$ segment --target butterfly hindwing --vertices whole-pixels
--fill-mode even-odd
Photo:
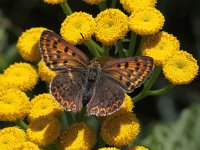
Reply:
[[[87,57],[87,56],[74,46],[70,44],[64,40],[59,36],[53,32],[48,30],[46,30],[41,33],[39,44],[40,44],[40,48],[44,62],[46,63],[47,67],[54,71],[62,71],[70,68],[74,68],[85,67],[88,65],[89,61]]]
[[[104,116],[109,115],[120,109],[124,101],[125,94],[123,90],[114,82],[108,78],[106,77],[108,76],[104,75],[98,81],[95,90],[91,99],[87,105],[87,111],[88,115]]]
[[[52,95],[65,110],[70,111],[76,112],[81,110],[82,106],[82,98],[84,86],[85,86],[84,77],[82,77],[82,72],[80,71],[73,71],[74,70],[70,71],[64,72],[58,74],[52,81],[50,85],[50,90]]]
[[[138,87],[145,81],[152,71],[154,66],[154,63],[152,58],[147,56],[136,56],[138,57],[123,58],[121,59],[111,60],[105,63],[103,67],[103,71],[108,75],[111,80],[113,80],[121,86],[124,91],[129,93],[133,91],[134,89]]]

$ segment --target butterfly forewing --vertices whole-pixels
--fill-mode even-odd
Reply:
[[[85,67],[88,65],[89,61],[87,56],[74,46],[70,44],[64,40],[59,36],[53,32],[48,30],[46,30],[42,32],[39,43],[43,59],[47,66],[48,67],[52,70],[55,71],[62,71],[66,69],[72,68],[76,68]]]
[[[103,69],[110,79],[115,81],[121,86],[124,91],[129,93],[133,91],[136,88],[141,85],[150,74],[152,72],[154,65],[153,59],[151,57],[145,56],[138,56],[136,57],[126,58],[114,60],[109,61],[104,64]]]

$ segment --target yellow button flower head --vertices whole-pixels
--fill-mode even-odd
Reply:
[[[74,45],[78,44],[82,44],[85,41],[89,39],[90,39],[93,34],[95,30],[96,25],[94,19],[91,15],[84,12],[76,12],[69,16],[67,16],[67,17],[64,21],[61,26],[60,33],[63,38],[70,43]]]
[[[145,41],[142,47],[142,54],[145,55],[152,57],[154,59],[155,65],[162,65],[172,56],[174,52],[178,51],[180,46],[179,41],[174,36],[163,31],[161,32],[159,32],[150,37],[147,41]]]
[[[95,130],[90,126],[84,123],[74,123],[76,124],[72,124],[60,137],[61,141],[60,141],[62,149],[66,150],[70,149],[71,150],[76,150],[80,149],[83,150],[87,150],[92,149],[96,142],[96,137]]]
[[[114,147],[107,147],[105,148],[101,148],[97,150],[121,150]]]
[[[135,146],[128,148],[128,150],[150,150],[148,148],[141,146]]]
[[[107,144],[117,146],[121,146],[129,144],[130,142],[134,140],[140,131],[140,125],[135,115],[129,112],[126,112],[126,113],[118,115],[116,115],[108,117],[103,121],[101,129],[101,133],[102,137]]]
[[[19,143],[14,143],[16,144],[14,150],[40,150],[38,146],[35,144],[29,141],[25,141],[27,142]]]
[[[19,38],[16,46],[19,52],[19,53],[22,57],[24,59],[27,61],[38,61],[41,57],[40,58],[39,42],[38,43],[41,34],[42,32],[43,31],[47,29],[45,28],[40,27],[36,28],[33,28],[29,29],[22,33],[22,34]]]
[[[125,95],[125,99],[123,104],[121,108],[118,112],[121,110],[124,110],[128,112],[132,112],[132,110],[134,106],[134,104],[130,96],[126,94]]]
[[[142,8],[153,7],[154,7],[157,2],[157,0],[120,0],[120,2],[125,10],[130,13],[134,12],[134,11]]]
[[[8,127],[6,128],[5,128],[1,130],[0,131],[0,149],[3,150],[15,150],[15,146],[18,142],[18,144],[26,141],[27,139],[26,133],[22,130],[17,127]]]
[[[38,72],[40,77],[42,81],[49,82],[55,77],[56,73],[55,72],[50,70],[46,65],[42,59],[38,64]]]
[[[67,0],[42,0],[46,3],[54,5],[55,4],[60,4],[65,2]]]
[[[164,18],[161,12],[158,10],[154,8],[145,8],[136,11],[130,15],[129,20],[129,24],[130,30],[131,30],[136,33],[140,35],[146,35],[153,34],[159,31],[163,27],[164,23]]]
[[[120,39],[122,39],[128,31],[128,18],[123,12],[118,9],[107,9],[99,13],[95,19],[96,23],[97,23],[97,27],[95,31],[95,35],[96,39],[104,44],[109,45],[111,45]]]
[[[15,121],[21,118],[23,118],[27,115],[28,115],[30,108],[31,107],[29,99],[24,92],[21,91],[16,89],[0,89],[0,121]]]
[[[10,88],[15,88],[19,89],[23,91],[27,91],[33,89],[36,84],[37,84],[38,80],[39,77],[35,68],[35,67],[27,63],[15,63],[5,70],[3,76],[0,77],[0,80],[4,80],[3,86]]]
[[[106,0],[82,0],[89,4],[98,4]]]
[[[63,111],[63,109],[61,107],[51,95],[52,94],[41,94],[32,99],[31,102],[32,107],[28,116],[28,119],[32,121],[33,120],[38,119],[36,118],[50,116],[59,117]]]
[[[50,117],[41,117],[34,120],[30,123],[26,132],[27,132],[28,139],[32,142],[37,144],[40,148],[46,147],[48,145],[52,143],[57,139],[60,134],[61,129],[61,125],[58,119],[54,117],[48,116]]]
[[[197,60],[193,58],[193,56],[185,51],[177,51],[172,58],[171,58],[164,64],[163,68],[163,72],[166,78],[173,84],[178,84],[176,85],[183,84],[187,84],[191,82],[197,75],[198,73],[199,67],[197,64]]]

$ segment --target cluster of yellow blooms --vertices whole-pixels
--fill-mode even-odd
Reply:
[[[66,149],[75,150],[79,149],[88,150],[94,148],[97,142],[97,135],[94,127],[84,122],[75,123],[71,124],[68,128],[62,131],[62,126],[60,118],[64,111],[57,103],[49,93],[45,93],[37,95],[32,99],[27,96],[27,92],[31,91],[39,81],[39,77],[43,81],[49,83],[55,77],[56,73],[48,69],[44,62],[41,58],[40,54],[38,41],[41,34],[47,28],[39,27],[26,30],[18,39],[17,46],[19,53],[24,60],[30,62],[16,63],[7,68],[0,76],[0,121],[13,121],[17,122],[26,118],[28,125],[24,131],[16,126],[12,127],[7,127],[0,130],[0,148],[6,150],[25,150],[27,149],[38,150],[56,142],[58,139],[61,149]],[[95,36],[96,40],[105,45],[111,45],[117,41],[124,38],[130,30],[140,36],[148,36],[148,38],[141,47],[141,51],[142,55],[146,55],[153,58],[156,66],[162,67],[164,75],[172,84],[188,84],[197,76],[199,68],[197,64],[197,60],[190,54],[180,49],[179,41],[172,35],[160,30],[162,29],[165,20],[161,12],[155,8],[156,0],[120,0],[121,4],[128,15],[118,9],[112,8],[102,11],[94,18],[90,14],[83,12],[76,12],[68,15],[61,25],[60,34],[65,40],[74,45],[81,44]],[[119,147],[130,144],[136,138],[140,131],[140,123],[132,111],[134,106],[132,99],[126,94],[125,101],[120,110],[109,116],[100,118],[101,122],[100,134],[103,140],[107,144],[118,148],[112,147],[99,148],[99,150],[117,150]],[[60,4],[65,2],[65,0],[42,0],[49,4]],[[93,4],[98,4],[106,0],[82,0],[92,5]],[[149,150],[142,146],[132,146],[127,150]],[[31,62],[37,62],[38,66],[30,65]]]
[[[77,44],[81,44],[85,41],[91,38],[94,33],[97,40],[106,45],[111,45],[120,39],[123,39],[126,34],[128,33],[129,29],[134,32],[140,35],[146,35],[153,34],[159,31],[162,27],[164,23],[164,18],[160,11],[153,7],[144,8],[138,9],[128,17],[128,16],[118,9],[110,8],[112,9],[107,9],[99,13],[95,19],[89,14],[82,12],[76,12],[71,15],[67,16],[67,17],[64,21],[61,26],[61,30],[60,32],[63,38],[70,43],[75,45]]]

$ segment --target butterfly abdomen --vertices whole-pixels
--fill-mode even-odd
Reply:
[[[100,78],[101,74],[101,70],[99,68],[93,67],[88,67],[86,79],[86,87],[84,91],[82,100],[84,105],[88,105],[87,104],[90,100],[91,99],[93,94],[94,94],[98,79]]]
[[[83,105],[87,105],[90,100],[91,99],[95,88],[93,87],[95,87],[95,83],[93,82],[88,82],[85,89],[83,93],[82,101]]]

